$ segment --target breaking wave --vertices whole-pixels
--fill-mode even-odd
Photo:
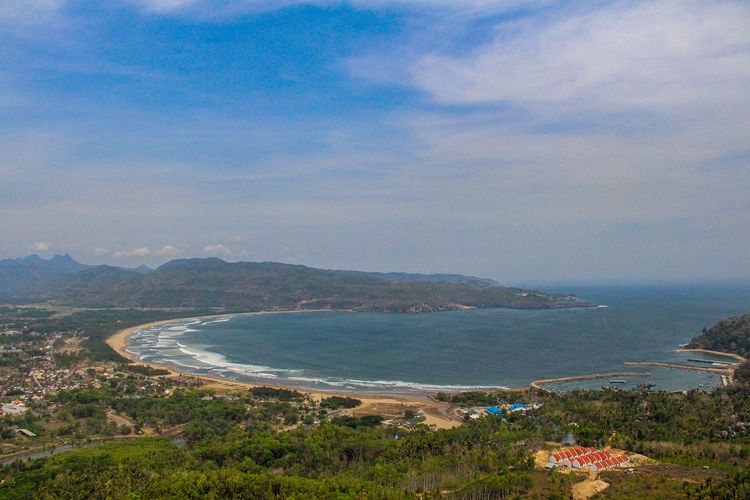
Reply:
[[[272,380],[276,383],[303,388],[359,391],[384,392],[435,391],[456,391],[478,389],[496,389],[505,387],[482,385],[437,385],[398,380],[367,380],[326,377],[304,376],[304,370],[276,368],[268,366],[239,363],[229,360],[225,355],[211,351],[207,346],[189,345],[178,340],[184,333],[201,331],[190,327],[230,321],[232,317],[223,317],[217,320],[180,322],[135,331],[130,338],[127,350],[139,360],[151,363],[172,366],[178,370],[198,375],[210,375],[230,380],[261,381]]]

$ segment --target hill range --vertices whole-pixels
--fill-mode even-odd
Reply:
[[[531,308],[560,308],[593,306],[570,295],[552,294],[534,290],[501,286],[493,280],[468,276],[449,274],[372,273],[357,271],[328,270],[273,262],[227,262],[217,258],[172,260],[152,271],[147,268],[129,269],[103,265],[90,266],[76,262],[69,254],[45,260],[37,256],[0,261],[0,301],[12,303],[47,303],[84,307],[122,307],[145,308],[214,307],[230,310],[315,309],[344,309],[360,311],[404,312],[411,313],[486,307]]]

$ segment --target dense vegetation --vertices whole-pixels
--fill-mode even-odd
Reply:
[[[297,309],[347,309],[368,311],[422,312],[460,308],[464,306],[531,308],[578,307],[587,305],[567,297],[498,286],[489,280],[474,279],[458,280],[453,275],[418,276],[411,280],[398,273],[377,275],[316,269],[298,265],[244,262],[232,263],[213,258],[170,261],[154,271],[144,273],[105,266],[91,267],[78,272],[66,274],[14,298],[28,302],[46,302],[83,307],[181,308],[190,307],[218,307],[230,310]]]
[[[354,408],[361,404],[361,401],[355,398],[347,397],[335,396],[324,398],[321,402],[321,407],[334,410],[341,408]]]
[[[704,328],[702,334],[691,341],[687,347],[711,350],[736,354],[750,359],[750,313],[741,316],[731,317],[721,321],[709,329]],[[742,362],[733,375],[738,382],[750,383],[750,360]]]
[[[155,437],[83,448],[52,457],[4,467],[9,479],[0,489],[1,498],[122,498],[130,494],[145,498],[386,498],[440,497],[440,491],[456,498],[567,498],[574,478],[534,470],[532,455],[547,440],[557,440],[571,431],[582,444],[594,446],[614,445],[647,454],[665,462],[664,468],[644,475],[636,485],[620,474],[609,478],[621,493],[641,497],[646,482],[654,497],[744,498],[748,490],[747,468],[750,463],[750,434],[736,423],[750,420],[750,390],[746,386],[706,393],[676,394],[618,391],[585,391],[561,395],[525,393],[517,396],[546,403],[538,412],[484,418],[452,430],[433,431],[423,428],[410,432],[380,425],[378,416],[338,418],[319,424],[304,424],[304,413],[317,414],[318,409],[300,393],[286,394],[269,391],[248,391],[222,398],[210,392],[180,391],[168,397],[124,398],[107,390],[74,392],[61,397],[60,403],[82,419],[94,418],[95,409],[109,407],[135,420],[141,428],[182,427],[188,443],[184,445]],[[678,477],[695,476],[694,484],[671,478],[673,468],[679,468]],[[506,394],[485,393],[485,399],[497,401]],[[278,430],[277,424],[299,423],[290,430]],[[706,476],[704,465],[715,471]]]
[[[744,315],[729,318],[721,321],[709,329],[704,329],[701,335],[693,339],[688,346],[690,348],[697,348],[713,350],[737,354],[746,358],[750,357],[750,313]]]

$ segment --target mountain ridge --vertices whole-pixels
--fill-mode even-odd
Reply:
[[[480,307],[540,308],[585,307],[592,304],[577,301],[574,297],[498,285],[493,280],[457,275],[411,275],[407,273],[389,273],[343,272],[275,262],[229,262],[216,258],[202,259],[176,259],[145,273],[108,266],[89,266],[81,271],[65,274],[12,297],[21,302],[48,302],[63,305],[95,307],[215,307],[230,310],[293,309],[347,309],[359,311],[409,312],[425,312]]]

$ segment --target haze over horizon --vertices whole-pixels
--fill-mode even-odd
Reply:
[[[277,261],[327,268],[478,275],[507,283],[591,281],[747,280],[750,266],[750,5],[739,1],[618,1],[592,2],[539,0],[284,0],[118,0],[101,4],[80,0],[4,0],[0,14],[0,258],[69,252],[81,262],[154,266],[174,258],[215,256],[230,260]]]

